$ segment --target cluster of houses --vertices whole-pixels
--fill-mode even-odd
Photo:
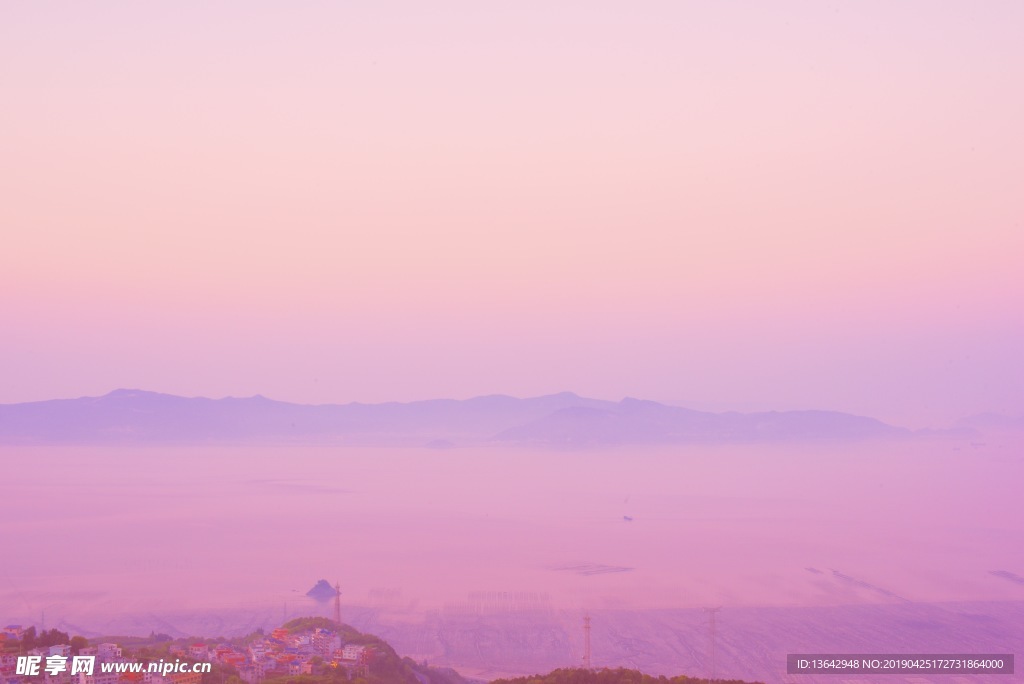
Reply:
[[[225,644],[194,643],[187,646],[171,643],[167,662],[186,661],[201,663],[219,663],[234,668],[246,684],[258,684],[267,678],[313,673],[316,666],[344,669],[350,677],[365,673],[374,654],[372,647],[345,643],[336,632],[322,628],[293,634],[279,627],[266,637],[259,638],[242,647]],[[0,684],[202,684],[202,673],[189,671],[169,672],[104,672],[103,664],[139,662],[115,643],[104,643],[81,648],[77,656],[94,656],[95,666],[91,674],[82,672],[72,673],[70,668],[54,673],[44,670],[47,659],[54,656],[71,660],[72,650],[69,643],[33,649],[23,653],[3,648],[7,640],[20,643],[23,631],[20,626],[11,625],[0,631]],[[40,657],[44,665],[36,675],[18,672],[18,658],[27,656]]]
[[[136,673],[102,672],[102,664],[127,662],[121,647],[113,643],[104,643],[80,648],[77,656],[91,657],[93,662],[92,673],[80,672],[73,673],[69,663],[73,657],[71,644],[61,644],[31,649],[23,653],[5,648],[8,641],[20,643],[24,630],[20,625],[8,625],[2,631],[3,639],[0,643],[0,684],[201,684],[201,674],[178,675],[174,678],[156,673]],[[40,659],[39,674],[24,674],[18,672],[18,659],[27,657]],[[62,665],[61,671],[48,671],[45,664],[55,661]]]
[[[335,631],[320,628],[292,634],[288,630],[279,628],[272,631],[268,637],[252,641],[244,651],[225,645],[211,646],[203,656],[211,661],[233,666],[247,684],[257,684],[266,678],[289,675],[312,674],[317,658],[325,667],[342,668],[351,676],[365,673],[374,653],[372,648],[355,644],[345,644]],[[190,650],[204,645],[195,643]]]

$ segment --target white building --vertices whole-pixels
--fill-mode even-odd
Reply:
[[[98,660],[105,662],[115,662],[123,660],[122,649],[114,643],[103,643],[96,646]]]
[[[366,647],[352,644],[347,644],[342,650],[342,660],[358,661],[362,658]]]
[[[317,653],[324,657],[329,657],[337,650],[341,648],[341,640],[339,636],[333,632],[325,630],[319,629],[312,635],[312,643]]]
[[[261,660],[266,656],[267,646],[263,640],[256,640],[249,644],[248,650],[251,658],[255,663]]]

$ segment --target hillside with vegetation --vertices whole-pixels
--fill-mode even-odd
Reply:
[[[595,670],[579,669],[557,669],[546,675],[537,675],[508,679],[495,680],[490,684],[705,684],[708,679],[683,676],[677,676],[670,678],[663,676],[656,677],[633,670],[619,668]],[[713,684],[748,684],[740,680],[725,680],[715,679]]]
[[[75,655],[87,648],[115,645],[123,652],[123,661],[142,663],[180,661],[192,663],[209,662],[212,669],[202,675],[201,684],[470,684],[453,669],[431,667],[400,655],[384,639],[323,617],[304,617],[291,620],[267,634],[261,629],[243,637],[190,637],[177,640],[166,634],[151,633],[148,637],[108,636],[89,640],[54,629],[37,633],[35,627],[10,626],[18,635],[0,634],[0,652],[12,655],[38,654],[53,646],[69,645],[68,651]],[[490,684],[705,684],[704,678],[653,676],[627,669],[566,669],[555,669],[548,674],[496,680]],[[739,680],[715,680],[715,684],[747,684]],[[0,681],[7,674],[0,666]]]
[[[88,639],[56,630],[37,632],[35,627],[10,626],[11,635],[0,633],[0,654],[44,656],[50,647],[66,645],[71,656],[98,644],[115,645],[122,651],[115,660],[147,664],[158,661],[194,663],[209,662],[211,671],[202,674],[202,684],[468,684],[455,670],[430,667],[401,656],[383,639],[322,617],[308,617],[291,620],[267,635],[262,629],[242,637],[192,637],[175,639],[165,634],[151,633],[148,637],[128,636],[110,636]],[[14,675],[14,660],[7,658],[0,667],[0,682]],[[311,643],[319,639],[332,644],[329,649],[314,653]],[[349,649],[355,654],[350,657],[344,653]],[[254,657],[257,652],[266,656]]]
[[[321,629],[335,631],[344,643],[368,647],[374,654],[367,664],[365,671],[350,678],[350,673],[341,668],[334,667],[326,660],[316,661],[312,673],[292,676],[270,677],[263,680],[262,684],[337,684],[352,682],[356,684],[467,684],[465,680],[454,671],[429,667],[418,663],[407,657],[403,658],[385,641],[376,636],[362,633],[348,625],[336,623],[332,620],[322,617],[295,618],[281,627],[293,635]]]

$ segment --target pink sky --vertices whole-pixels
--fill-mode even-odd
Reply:
[[[0,403],[97,394],[122,386],[208,397],[255,394],[302,402],[383,401],[505,393],[523,396],[567,390],[614,400],[627,395],[719,408],[828,408],[872,415],[911,426],[938,425],[977,411],[1024,412],[1024,207],[1024,5],[1015,1],[979,3],[475,3],[247,3],[23,3],[5,8],[0,27],[1,130]]]

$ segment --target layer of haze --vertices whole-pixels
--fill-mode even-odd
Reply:
[[[614,400],[627,395],[720,408],[827,408],[867,414],[910,426],[939,425],[978,411],[1024,412],[1024,296],[1019,270],[1024,244],[1020,190],[1024,185],[1024,5],[1018,2],[556,3],[233,3],[22,3],[5,6],[0,27],[2,246],[0,250],[0,403],[99,394],[121,385],[194,396],[262,395],[299,402],[385,401],[500,392],[523,396],[566,390]]]
[[[814,606],[871,603],[1020,600],[1024,587],[991,572],[1018,575],[1024,563],[1024,500],[1018,495],[1024,468],[1019,439],[978,446],[953,441],[755,446],[691,446],[554,452],[511,448],[419,449],[300,447],[3,447],[4,479],[0,480],[0,537],[11,550],[0,572],[0,610],[7,621],[30,621],[44,611],[53,624],[77,624],[92,630],[111,616],[148,615],[147,631],[159,616],[185,609],[227,613],[256,606],[296,604],[319,577],[342,581],[346,605],[366,605],[376,590],[397,591],[416,614],[464,602],[472,591],[545,595],[550,607],[639,609],[706,606]]]

